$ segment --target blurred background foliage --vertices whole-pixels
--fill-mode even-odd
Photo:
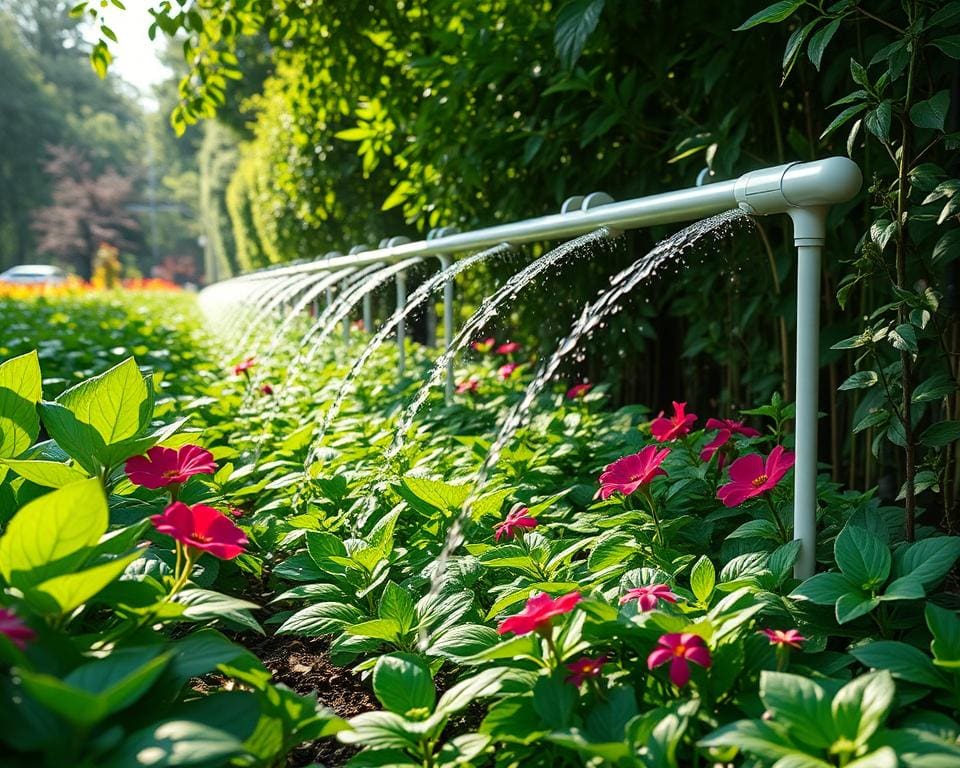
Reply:
[[[957,234],[957,106],[960,102],[960,3],[931,0],[735,1],[699,4],[627,0],[544,2],[433,0],[357,3],[352,0],[179,0],[154,4],[155,33],[169,35],[176,76],[157,96],[179,139],[145,117],[162,161],[164,184],[191,214],[178,229],[203,245],[207,277],[219,277],[279,262],[308,258],[397,235],[421,237],[435,226],[474,227],[556,212],[566,197],[602,189],[620,200],[693,185],[702,172],[707,181],[782,162],[849,153],[865,172],[860,198],[831,211],[823,277],[822,451],[835,479],[911,499],[922,491],[953,520],[957,471],[951,433],[924,441],[924,430],[938,421],[960,426],[956,388],[960,335],[956,304]],[[786,220],[766,220],[640,294],[566,375],[612,381],[617,401],[641,401],[657,409],[684,398],[705,414],[731,413],[768,400],[774,391],[792,398],[793,250]],[[563,336],[573,315],[618,270],[647,250],[666,230],[628,233],[624,246],[600,260],[584,261],[517,302],[500,330],[536,351]],[[24,96],[38,115],[53,108],[44,53],[13,31],[0,31],[0,56],[13,56]],[[461,311],[468,311],[512,265],[479,271],[458,286]],[[42,201],[49,189],[36,177],[22,192]],[[20,227],[18,253],[30,250],[29,227]],[[99,67],[110,40],[105,32],[93,56]],[[869,341],[830,349],[870,328]],[[99,3],[79,7],[96,25]],[[124,119],[119,106],[97,110]]]

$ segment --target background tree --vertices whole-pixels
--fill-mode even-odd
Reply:
[[[134,180],[122,176],[112,169],[96,174],[91,163],[75,148],[52,146],[49,150],[50,158],[43,167],[53,181],[52,204],[35,211],[32,226],[38,236],[37,251],[42,254],[57,257],[70,264],[81,274],[90,275],[92,258],[100,244],[104,242],[121,249],[131,247],[131,235],[139,229],[139,222],[126,209],[134,195]]]

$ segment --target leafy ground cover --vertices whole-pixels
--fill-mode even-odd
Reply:
[[[520,395],[529,362],[523,349],[481,340],[458,371],[459,389],[449,404],[436,393],[397,453],[390,452],[398,417],[432,362],[431,351],[409,345],[407,377],[397,378],[395,348],[377,353],[307,467],[312,438],[365,337],[332,342],[301,376],[288,377],[292,348],[271,362],[239,349],[230,361],[219,360],[188,296],[86,298],[68,306],[37,299],[2,306],[13,327],[0,356],[0,669],[0,736],[8,765],[343,765],[357,766],[551,765],[684,766],[707,764],[937,768],[959,762],[960,619],[950,573],[960,553],[960,540],[920,527],[916,542],[903,541],[903,510],[821,478],[819,574],[801,583],[793,578],[790,406],[778,399],[741,414],[691,414],[682,401],[659,416],[639,406],[610,409],[602,383],[558,382],[480,487],[476,479],[499,418]],[[445,546],[453,528],[461,546]]]

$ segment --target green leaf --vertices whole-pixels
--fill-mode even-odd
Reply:
[[[350,626],[345,629],[345,632],[350,635],[373,638],[387,641],[394,644],[399,643],[401,635],[401,627],[397,621],[390,619],[375,619]]]
[[[100,375],[86,380],[61,394],[55,401],[70,410],[81,423],[91,426],[99,433],[106,446],[134,436],[149,423],[150,414],[145,414],[142,409],[149,401],[149,395],[144,377],[133,358],[127,359]]]
[[[836,617],[839,624],[845,624],[869,613],[877,607],[881,602],[879,598],[869,596],[863,593],[855,592],[848,592],[838,599],[836,605]]]
[[[822,57],[827,47],[838,30],[843,19],[838,17],[834,19],[812,36],[808,48],[808,57],[815,68],[819,71],[821,66]]]
[[[589,37],[596,29],[605,4],[605,0],[572,0],[560,9],[554,36],[554,46],[562,67],[570,70],[578,60]]]
[[[364,614],[358,607],[338,602],[322,602],[303,609],[290,616],[277,630],[276,634],[281,635],[288,634],[312,637],[332,634],[342,632],[347,625],[354,624],[361,620]]]
[[[432,638],[428,650],[429,655],[448,659],[456,662],[484,651],[496,645],[500,638],[495,629],[483,625],[473,624],[459,624],[451,628],[438,637]]]
[[[931,645],[931,650],[935,658],[933,663],[937,666],[952,669],[960,669],[960,619],[956,612],[943,608],[932,603],[928,603],[925,610],[926,621],[933,637]]]
[[[773,715],[775,721],[786,726],[793,737],[812,747],[820,749],[829,747],[835,739],[829,701],[823,688],[814,681],[800,675],[763,671],[760,680],[760,697],[766,707]]]
[[[935,263],[942,262],[946,264],[950,263],[960,257],[960,228],[956,228],[948,231],[939,239],[934,248],[932,254],[932,261]]]
[[[934,46],[953,59],[960,59],[960,35],[949,35],[931,41],[930,44]]]
[[[142,549],[74,573],[69,573],[54,577],[25,590],[25,598],[39,611],[66,615],[89,600],[121,576],[128,565],[141,556]]]
[[[960,421],[940,421],[933,424],[921,433],[920,438],[920,442],[924,445],[937,448],[947,446],[960,438]]]
[[[437,705],[437,713],[448,714],[453,714],[465,708],[475,699],[493,695],[502,689],[503,684],[509,680],[509,670],[502,668],[489,668],[455,684],[442,695]]]
[[[180,591],[175,595],[174,602],[186,606],[181,615],[185,619],[196,621],[206,621],[223,620],[254,631],[259,634],[264,634],[263,629],[249,612],[260,607],[254,603],[212,591],[192,588]]]
[[[692,570],[690,579],[691,583],[691,588],[695,596],[700,603],[706,604],[713,592],[716,582],[716,574],[715,569],[711,561],[705,555],[697,561]]]
[[[394,620],[400,628],[400,634],[406,634],[412,628],[415,618],[414,602],[408,592],[389,580],[385,586],[378,608],[379,619]]]
[[[427,515],[431,515],[437,510],[451,512],[458,512],[463,506],[470,493],[470,487],[466,485],[456,485],[409,475],[404,477],[398,492],[420,512]]]
[[[890,673],[884,670],[867,674],[855,679],[843,687],[834,698],[832,704],[832,712],[838,735],[845,738],[857,747],[866,743],[882,724],[889,710],[896,692],[896,688]]]
[[[889,335],[889,340],[894,348],[914,353],[918,351],[916,332],[915,327],[907,322],[896,327]]]
[[[724,726],[714,731],[697,743],[703,747],[732,747],[773,760],[783,757],[791,757],[796,755],[796,748],[786,735],[785,731],[780,726],[760,720],[739,720]]]
[[[850,653],[864,666],[874,669],[888,670],[896,678],[903,679],[911,682],[936,688],[949,688],[948,682],[937,670],[928,656],[916,648],[903,642],[889,641],[877,641],[850,649]]]
[[[96,544],[108,527],[108,507],[101,485],[96,478],[70,485],[47,494],[27,504],[16,513],[0,541],[0,572],[8,584],[22,590],[58,576],[71,573],[81,566],[89,553],[88,549]]]
[[[58,488],[87,479],[89,477],[87,473],[76,467],[53,461],[7,459],[0,462],[0,463],[9,467],[20,476],[27,480],[43,487]]]
[[[799,8],[803,5],[803,0],[784,0],[773,4],[754,14],[732,31],[743,31],[765,23],[777,23],[788,18]]]
[[[373,672],[373,687],[375,695],[384,707],[394,713],[407,716],[414,716],[416,710],[421,710],[423,715],[432,712],[436,698],[435,688],[429,670],[422,660],[410,654],[392,654],[382,656],[378,659]]]
[[[960,537],[935,537],[916,542],[907,546],[898,564],[898,572],[904,576],[909,576],[921,582],[928,591],[935,586],[944,578],[960,555]]]
[[[942,90],[929,99],[916,103],[910,110],[909,116],[914,125],[918,127],[943,131],[950,104],[949,90]]]
[[[872,370],[856,372],[847,379],[837,388],[842,391],[868,388],[874,386],[879,380],[879,376],[877,372]]]
[[[938,374],[919,383],[914,389],[912,399],[914,403],[931,402],[936,402],[952,394],[956,391],[956,386],[952,378],[943,374]]]
[[[106,658],[87,663],[75,669],[62,680],[51,675],[20,670],[20,675],[25,689],[33,698],[75,725],[89,727],[111,714],[127,707],[143,696],[163,670],[170,659],[167,654],[158,654],[159,646],[116,651]]]
[[[868,112],[864,118],[864,127],[871,133],[884,142],[889,142],[890,138],[890,131],[892,116],[892,104],[890,100],[883,100],[872,110]]]
[[[864,528],[847,524],[837,537],[834,548],[836,561],[847,580],[865,590],[874,590],[884,583],[890,574],[891,558],[889,549],[885,543]]]
[[[135,765],[143,765],[145,756],[149,758],[149,768],[184,768],[188,766],[213,766],[230,764],[232,758],[244,756],[248,752],[237,737],[204,723],[181,720],[170,720],[157,724],[152,724],[132,734],[104,760],[97,761],[100,768],[128,768]]]
[[[38,405],[44,426],[57,445],[91,475],[98,475],[104,467],[100,457],[107,451],[102,437],[92,426],[83,423],[67,408],[57,403],[42,402]]]
[[[8,360],[0,364],[0,458],[13,458],[27,450],[39,434],[40,423],[36,408],[41,396],[41,375],[37,351],[31,352]]]

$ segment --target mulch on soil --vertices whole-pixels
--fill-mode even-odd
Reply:
[[[329,642],[324,639],[311,639],[276,636],[259,640],[246,646],[258,656],[273,675],[275,681],[283,683],[301,695],[316,692],[318,701],[346,719],[367,711],[379,709],[378,703],[366,684],[356,675],[331,663],[328,652]],[[302,745],[290,755],[289,766],[299,768],[316,763],[332,768],[341,768],[358,750],[354,747],[342,744],[333,739],[326,739]]]

